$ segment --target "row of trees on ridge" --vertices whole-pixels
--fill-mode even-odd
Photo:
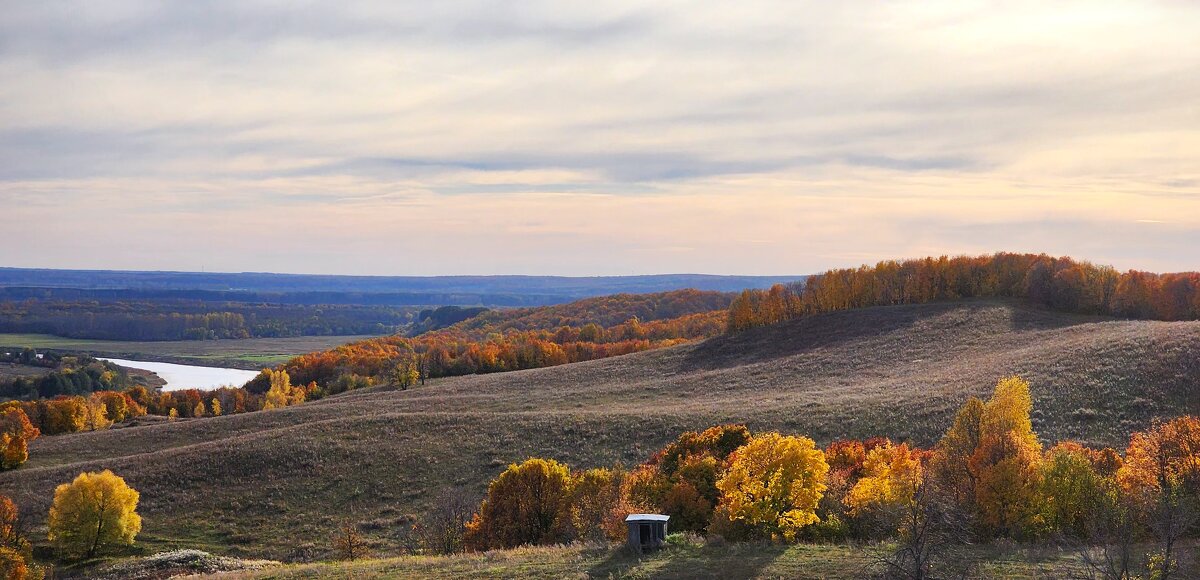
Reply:
[[[768,290],[746,290],[734,300],[728,311],[727,329],[734,332],[818,313],[873,306],[926,303],[967,298],[1017,298],[1060,311],[1159,320],[1191,320],[1200,318],[1200,272],[1157,274],[1133,270],[1121,273],[1108,266],[1099,266],[1065,257],[1057,258],[1042,254],[997,253],[993,255],[947,257],[881,262],[873,266],[832,270],[807,278],[802,284],[778,285]]]

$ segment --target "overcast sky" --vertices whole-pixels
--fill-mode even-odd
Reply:
[[[1009,250],[1071,255],[1128,269],[1200,270],[1200,1],[995,2],[947,1],[529,2],[59,1],[0,0],[0,262],[1,266],[375,274],[617,274],[662,273],[798,274],[882,259]]]

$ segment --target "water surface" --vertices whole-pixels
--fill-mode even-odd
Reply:
[[[167,382],[161,389],[168,391],[193,388],[202,389],[213,389],[225,386],[241,386],[256,376],[257,372],[248,370],[188,365],[170,363],[137,361],[122,359],[96,357],[124,367],[141,369],[153,372]]]

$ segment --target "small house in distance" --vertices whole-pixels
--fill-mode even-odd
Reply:
[[[670,516],[657,514],[630,514],[625,518],[628,528],[628,545],[639,552],[660,548],[664,545],[667,533],[667,524]]]

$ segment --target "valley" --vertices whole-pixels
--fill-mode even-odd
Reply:
[[[870,308],[823,314],[685,345],[593,361],[516,372],[437,379],[405,391],[378,388],[358,390],[279,410],[41,438],[33,443],[27,466],[0,474],[0,485],[35,514],[44,514],[53,487],[83,470],[113,469],[141,492],[145,528],[139,542],[148,550],[187,546],[233,555],[298,560],[327,557],[329,531],[347,517],[360,522],[376,554],[398,553],[412,516],[428,506],[436,490],[460,487],[477,496],[504,466],[531,456],[554,457],[577,468],[638,463],[681,432],[721,423],[744,422],[755,431],[771,429],[811,436],[821,445],[838,438],[883,435],[925,446],[935,443],[967,396],[986,394],[1000,377],[1019,374],[1032,385],[1034,430],[1045,440],[1074,439],[1090,444],[1122,447],[1131,431],[1147,427],[1154,418],[1200,412],[1195,386],[1200,376],[1200,322],[1132,321],[1050,312],[1012,301],[978,301]]]

